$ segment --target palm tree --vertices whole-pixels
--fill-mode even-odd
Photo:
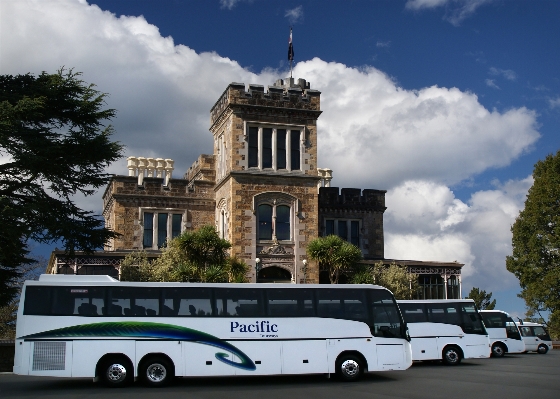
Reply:
[[[337,236],[333,235],[324,237],[320,237],[311,241],[307,247],[307,253],[309,258],[318,262],[320,269],[328,271],[331,284],[337,284],[341,273],[353,266],[362,259],[362,254],[359,248]]]

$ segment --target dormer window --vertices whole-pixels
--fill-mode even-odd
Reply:
[[[304,135],[304,131],[303,127],[266,126],[248,125],[248,167],[252,168],[294,171],[301,170],[302,143]]]

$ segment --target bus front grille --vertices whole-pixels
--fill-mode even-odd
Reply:
[[[50,342],[36,341],[34,344],[33,354],[32,371],[58,370],[65,370],[66,342]]]

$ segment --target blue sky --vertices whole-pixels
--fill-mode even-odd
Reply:
[[[175,177],[181,177],[199,154],[213,151],[209,125],[209,110],[230,81],[268,85],[290,73],[287,58],[289,29],[292,25],[295,54],[294,78],[307,78],[313,88],[322,92],[322,114],[319,120],[319,167],[334,169],[334,186],[383,189],[387,191],[385,222],[386,258],[463,262],[463,295],[475,286],[493,293],[499,308],[520,316],[525,312],[517,281],[505,268],[505,256],[511,252],[511,225],[523,205],[534,163],[560,148],[560,1],[473,0],[348,0],[342,1],[200,0],[4,0],[0,6],[0,74],[52,72],[63,66],[83,72],[83,78],[109,94],[108,106],[118,109],[115,138],[127,146],[126,155],[172,158],[176,163]],[[85,208],[101,212],[100,194],[77,201]],[[126,174],[125,160],[110,166],[110,173]]]

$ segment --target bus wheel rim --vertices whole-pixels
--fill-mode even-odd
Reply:
[[[359,372],[359,365],[356,361],[352,360],[347,360],[342,363],[341,367],[341,371],[347,376],[351,376],[352,377],[358,374]]]
[[[158,363],[155,363],[150,365],[147,369],[147,378],[152,382],[156,383],[161,382],[165,380],[167,375],[166,368],[162,365]]]
[[[107,370],[107,378],[112,382],[117,382],[121,381],[125,379],[127,374],[126,369],[122,364],[112,364]]]

